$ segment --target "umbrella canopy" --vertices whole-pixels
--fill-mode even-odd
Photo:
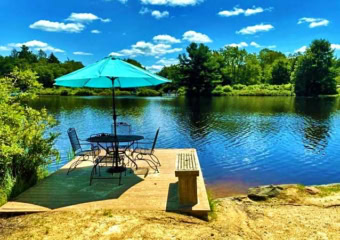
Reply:
[[[169,80],[135,66],[124,61],[113,57],[107,57],[95,63],[61,77],[57,78],[54,85],[58,86],[73,87],[104,88],[113,88],[111,87],[120,88],[135,88],[142,87],[153,86],[170,82]]]
[[[117,117],[115,103],[115,88],[132,88],[153,86],[170,82],[169,80],[135,66],[119,59],[112,57],[107,57],[95,63],[56,79],[54,85],[59,86],[71,87],[104,88],[112,88],[113,111],[114,131],[114,136],[117,137]],[[118,163],[118,144],[115,144],[115,159],[117,165]],[[121,171],[119,167],[117,171]]]

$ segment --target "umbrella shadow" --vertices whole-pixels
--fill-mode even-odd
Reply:
[[[115,174],[113,175],[106,172],[104,167],[101,170],[101,177],[104,178],[110,177],[110,179],[94,179],[91,186],[89,183],[92,166],[87,166],[85,167],[79,167],[68,175],[67,174],[67,169],[62,169],[49,176],[18,196],[12,201],[31,204],[51,209],[55,209],[79,204],[112,199],[117,199],[129,189],[135,185],[143,181],[147,171],[143,171],[135,172],[131,169],[127,169],[126,174],[122,172],[122,178],[121,185],[118,184],[119,180],[119,174]]]

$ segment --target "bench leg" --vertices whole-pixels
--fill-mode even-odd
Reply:
[[[179,176],[178,186],[179,190],[179,198],[180,204],[185,205],[194,205],[198,203],[197,186],[197,176]]]

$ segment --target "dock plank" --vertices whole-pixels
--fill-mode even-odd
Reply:
[[[208,213],[210,209],[203,176],[199,162],[197,166],[200,172],[197,183],[198,189],[198,203],[194,206],[188,208],[180,205],[178,200],[177,185],[178,180],[175,176],[176,162],[176,153],[181,152],[194,153],[198,159],[197,153],[195,149],[157,149],[155,153],[159,159],[162,165],[159,169],[159,173],[155,173],[151,168],[146,176],[148,165],[143,161],[138,161],[139,170],[134,173],[130,173],[122,178],[122,185],[118,186],[118,179],[107,179],[93,180],[92,186],[89,185],[89,178],[92,167],[91,162],[84,162],[75,170],[68,175],[66,175],[68,168],[72,162],[65,165],[60,169],[21,194],[17,197],[0,208],[0,212],[7,213],[57,211],[62,211],[76,209],[106,209],[119,210],[123,209],[136,210],[147,210],[168,211],[196,213]],[[107,174],[106,171],[102,171],[103,175]]]

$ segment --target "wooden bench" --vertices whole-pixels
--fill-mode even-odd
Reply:
[[[194,205],[198,203],[197,188],[197,178],[199,175],[199,169],[198,165],[197,160],[194,153],[177,153],[176,164],[175,176],[179,179],[178,183],[179,197],[180,204],[187,205]]]

